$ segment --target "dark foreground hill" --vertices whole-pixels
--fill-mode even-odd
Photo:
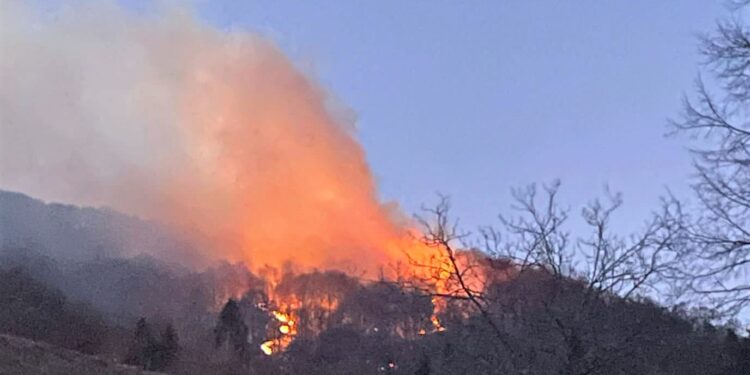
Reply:
[[[0,375],[67,375],[71,374],[88,375],[117,375],[158,374],[153,372],[146,372],[132,366],[126,366],[101,357],[93,356],[43,343],[8,335],[0,335]]]
[[[663,306],[644,297],[622,297],[612,293],[591,290],[581,279],[555,276],[541,268],[488,284],[483,296],[484,314],[479,314],[464,298],[448,298],[438,315],[446,330],[432,330],[433,299],[424,292],[393,281],[366,281],[336,271],[284,272],[275,290],[300,302],[296,326],[299,334],[287,349],[272,356],[262,355],[260,345],[281,331],[279,323],[269,312],[270,299],[262,278],[241,265],[223,264],[200,270],[174,264],[160,257],[171,248],[181,252],[179,238],[145,221],[108,210],[45,203],[21,194],[0,191],[0,335],[0,362],[0,374],[131,374],[146,373],[117,363],[126,362],[178,374],[386,374],[424,375],[449,374],[628,375],[633,374],[750,375],[750,340],[736,326],[717,326],[697,311]],[[155,368],[154,363],[171,356],[171,364]],[[320,301],[337,301],[326,309]],[[222,290],[223,285],[241,288],[237,290]],[[498,266],[512,263],[497,259]]]

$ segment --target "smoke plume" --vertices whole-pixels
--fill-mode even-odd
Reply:
[[[23,6],[20,2],[1,2],[0,19],[0,187],[54,200],[89,205],[105,205],[129,213],[177,225],[205,242],[205,248],[218,258],[245,261],[257,268],[265,264],[279,266],[289,261],[307,267],[369,270],[398,259],[403,230],[396,222],[396,211],[379,202],[373,178],[362,149],[353,136],[352,117],[333,110],[335,100],[307,76],[299,72],[274,44],[260,36],[240,31],[225,32],[202,23],[186,9],[168,8],[154,13],[136,14],[112,4],[68,6],[46,13]]]

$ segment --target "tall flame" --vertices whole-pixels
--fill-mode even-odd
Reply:
[[[358,275],[379,276],[382,269],[409,262],[404,253],[426,260],[435,250],[414,243],[396,205],[381,202],[362,148],[354,136],[354,116],[291,62],[267,39],[241,31],[225,32],[199,22],[185,9],[171,8],[146,16],[131,13],[112,3],[66,7],[55,17],[41,17],[20,2],[0,2],[0,41],[3,52],[13,48],[12,58],[0,58],[0,135],[0,185],[47,198],[82,204],[107,205],[122,211],[174,224],[185,232],[205,258],[243,261],[256,271],[267,264],[278,269],[290,264],[302,269],[336,269]],[[281,336],[260,345],[267,355],[284,348],[296,334],[293,302],[279,297],[274,315]],[[443,328],[436,314],[431,321],[437,331]],[[165,258],[182,255],[154,254]],[[448,275],[438,274],[438,280],[448,279]],[[150,249],[133,248],[133,253]]]
[[[189,9],[167,8],[145,16],[130,12],[113,3],[63,6],[54,17],[42,16],[22,3],[2,2],[0,25],[2,48],[14,57],[0,60],[1,95],[0,108],[0,185],[46,198],[84,204],[107,205],[125,212],[171,223],[186,229],[206,258],[244,261],[256,268],[267,264],[278,267],[290,261],[303,268],[331,268],[375,274],[380,266],[402,259],[405,230],[396,205],[379,202],[376,185],[362,148],[354,136],[354,118],[349,111],[286,58],[272,42],[252,33],[220,31],[195,19]]]
[[[186,169],[187,181],[176,180],[169,188],[172,205],[169,212],[171,221],[179,220],[230,241],[220,244],[225,256],[259,266],[267,264],[277,266],[292,261],[299,267],[375,271],[377,267],[401,257],[398,247],[405,233],[397,222],[397,211],[378,202],[374,181],[361,147],[351,135],[352,124],[331,113],[328,96],[305,76],[301,74],[270,44],[260,41],[243,41],[230,44],[224,53],[197,57],[194,70],[200,72],[187,83],[181,106],[183,139],[191,162]]]

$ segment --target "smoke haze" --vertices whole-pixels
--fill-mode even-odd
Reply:
[[[270,41],[250,33],[220,31],[197,20],[188,9],[169,7],[153,14],[138,15],[113,4],[67,6],[50,14],[26,7],[19,2],[0,3],[0,187],[49,199],[79,204],[110,206],[121,211],[174,224],[196,235],[217,259],[241,260],[258,267],[267,264],[279,266],[288,261],[308,267],[368,270],[400,258],[399,248],[403,235],[396,210],[379,203],[374,181],[360,145],[354,140],[352,117],[331,110],[333,98],[301,72]]]

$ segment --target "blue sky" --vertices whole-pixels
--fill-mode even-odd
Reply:
[[[198,1],[198,15],[219,28],[257,31],[276,41],[285,52],[358,115],[358,138],[365,148],[384,199],[398,201],[409,212],[434,199],[436,190],[452,196],[456,214],[469,226],[492,222],[498,212],[508,212],[510,187],[560,178],[563,183],[562,197],[576,213],[581,205],[602,194],[605,184],[624,193],[625,206],[619,217],[622,224],[641,223],[668,186],[678,193],[686,193],[691,168],[684,138],[665,138],[667,118],[679,114],[681,94],[690,91],[699,67],[696,33],[710,31],[718,18],[728,15],[722,2],[699,0],[673,2],[639,1],[598,2],[516,1],[459,2],[455,1],[354,1],[305,2],[277,1]]]

